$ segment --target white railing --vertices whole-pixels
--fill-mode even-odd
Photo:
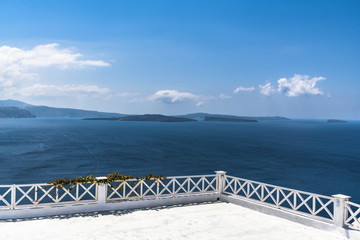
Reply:
[[[14,185],[10,185],[0,186],[0,208],[7,208],[14,209],[24,207],[29,207],[41,205],[61,204],[68,203],[91,201],[97,201],[97,187],[95,183],[88,183],[86,184],[81,184],[62,186],[56,186],[49,184],[34,184]]]
[[[13,186],[11,185],[1,185],[0,188],[0,209],[5,208],[11,209],[12,207],[12,200]]]
[[[138,199],[155,198],[163,196],[175,196],[187,194],[204,193],[212,193],[217,191],[216,186],[216,174],[212,175],[190,176],[169,177],[165,179],[149,180],[140,180],[132,179],[127,181],[117,182],[113,182],[107,185],[107,200],[123,200]]]
[[[283,187],[268,184],[235,177],[225,175],[224,193],[233,195],[255,201],[281,209],[299,214],[308,216],[329,222],[333,222],[334,218],[334,199],[330,197]]]
[[[30,209],[48,205],[71,206],[78,203],[93,205],[98,205],[101,210],[107,203],[131,200],[170,198],[186,196],[195,196],[204,199],[215,194],[213,202],[224,194],[235,198],[263,206],[282,210],[291,214],[295,214],[315,219],[341,227],[347,227],[360,230],[360,205],[348,201],[349,196],[338,194],[331,197],[297,190],[245,179],[226,175],[224,171],[216,171],[216,174],[208,175],[184,176],[169,177],[165,179],[139,180],[133,179],[105,184],[90,183],[61,186],[56,186],[49,184],[1,185],[0,186],[0,219],[3,212],[19,209]],[[106,177],[101,177],[97,180],[106,180]]]
[[[360,205],[352,202],[348,201],[346,205],[346,210],[345,217],[346,215],[345,225],[351,228],[355,229],[360,230]]]
[[[189,194],[204,193],[213,193],[217,192],[216,185],[216,174],[211,175],[189,176],[169,177],[165,179],[143,180],[131,179],[126,181],[114,182],[107,184],[107,190],[105,190],[106,200],[128,200],[135,199],[156,198],[166,196],[177,196]],[[15,209],[34,206],[84,202],[96,202],[98,199],[99,185],[95,183],[80,184],[61,186],[56,186],[49,184],[36,184],[14,185],[0,185],[0,209]]]

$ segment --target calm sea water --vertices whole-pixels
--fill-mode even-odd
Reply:
[[[136,176],[143,176],[149,173],[162,174],[166,176],[196,174],[210,174],[217,170],[225,170],[231,175],[312,192],[329,195],[339,193],[351,195],[353,201],[360,202],[360,122],[332,123],[316,120],[266,121],[251,123],[198,122],[182,123],[132,122],[98,121],[86,121],[78,119],[68,119],[38,118],[36,119],[0,119],[0,184],[29,183],[47,182],[58,178],[84,176],[90,174],[98,176],[114,171],[118,171]]]

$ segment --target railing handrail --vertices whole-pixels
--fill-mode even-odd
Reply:
[[[333,197],[319,194],[310,192],[308,192],[301,190],[293,189],[286,187],[284,187],[276,185],[266,183],[252,180],[247,179],[233,176],[227,175],[226,174],[226,178],[233,178],[248,182],[256,183],[257,184],[269,186],[269,187],[280,188],[284,190],[290,191],[294,191],[300,193],[306,194],[308,195],[312,195],[320,197],[329,199],[333,199]]]
[[[29,184],[14,184],[0,185],[0,188],[5,187],[11,187],[15,185],[16,186],[25,187],[39,185],[45,185],[49,186],[50,185],[54,185],[50,183],[31,183]],[[197,177],[212,177],[217,175],[215,174],[207,174],[203,175],[193,175],[175,176],[169,176],[164,179],[176,178],[180,178]],[[129,181],[137,181],[144,180],[146,179],[142,179],[130,178],[132,179],[114,181],[114,182]],[[92,182],[80,183],[83,184],[95,183],[96,181]],[[152,180],[156,180],[154,179],[149,179]],[[78,184],[77,182],[76,184]],[[71,185],[70,183],[69,185]]]
[[[197,175],[179,176],[171,176],[161,179],[156,178],[148,179],[139,179],[133,178],[125,180],[121,180],[111,181],[114,182],[119,182],[130,181],[128,182],[135,181],[139,181],[137,182],[144,181],[150,181],[163,180],[172,179],[189,178],[195,178],[210,177],[214,177],[217,175],[215,174],[209,174],[207,175]]]
[[[191,177],[189,178],[194,177],[213,177],[217,175],[215,174],[207,174],[203,175],[192,175],[176,176],[170,176],[165,178],[186,178]]]

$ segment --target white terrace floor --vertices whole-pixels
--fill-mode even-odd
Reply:
[[[324,239],[328,240],[339,239],[347,239],[343,233],[335,231],[324,231],[279,218],[267,215],[232,204],[226,203],[214,203],[212,204],[190,205],[186,206],[157,209],[131,211],[126,213],[122,212],[115,212],[111,214],[91,214],[68,217],[59,217],[11,222],[0,221],[0,239],[9,240],[31,239],[38,240],[67,239],[82,240],[137,239],[194,239],[198,240],[203,239],[264,239],[268,240],[275,239],[297,239],[301,240],[312,239]],[[360,239],[357,234],[350,239]]]

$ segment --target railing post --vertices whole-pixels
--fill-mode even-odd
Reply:
[[[159,179],[156,180],[157,189],[156,196],[159,197],[159,194],[160,190],[159,192],[160,188]]]
[[[224,171],[215,171],[216,175],[216,188],[217,192],[221,194],[222,193],[224,192],[225,182],[225,176],[226,172]]]
[[[16,184],[12,185],[11,190],[11,210],[14,210],[15,209],[16,199],[16,185],[14,185]]]
[[[348,199],[349,201],[350,196],[348,196],[341,194],[332,195],[333,199],[334,197],[334,225],[337,227],[345,227],[345,222],[347,218],[347,212],[346,207]]]
[[[106,204],[107,192],[107,187],[105,183],[100,183],[99,185],[98,183],[97,192],[97,200],[98,204],[102,204],[102,205]],[[97,180],[105,180],[108,178],[106,177],[96,177]]]
[[[144,180],[140,180],[140,198],[144,197],[143,196],[143,184]]]

